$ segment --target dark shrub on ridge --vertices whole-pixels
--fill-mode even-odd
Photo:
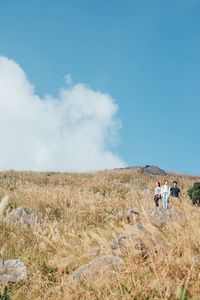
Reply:
[[[188,195],[192,201],[192,203],[196,205],[200,205],[200,182],[195,182],[197,183],[194,183],[193,187],[188,190]]]

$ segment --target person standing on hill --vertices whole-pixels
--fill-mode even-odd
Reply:
[[[161,186],[161,192],[162,200],[163,208],[167,209],[169,204],[170,188],[168,184],[168,180],[166,180],[164,184],[164,185]]]
[[[173,188],[172,186],[170,190],[170,194],[172,197],[179,198],[180,197],[181,191],[179,187],[177,187],[177,181],[173,181]]]
[[[156,182],[156,187],[154,193],[154,199],[155,207],[159,207],[159,201],[161,198],[161,189],[160,182]]]

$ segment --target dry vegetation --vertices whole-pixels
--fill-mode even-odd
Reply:
[[[36,230],[25,228],[20,225],[10,225],[0,221],[0,247],[4,247],[4,259],[19,258],[25,262],[28,268],[28,278],[26,282],[8,286],[11,299],[132,299],[178,299],[182,300],[191,299],[200,299],[200,265],[192,263],[191,257],[200,253],[200,208],[193,206],[187,196],[187,190],[198,178],[172,174],[166,175],[170,182],[176,178],[183,191],[181,200],[172,201],[172,210],[185,212],[186,218],[183,223],[173,222],[163,229],[156,228],[161,231],[170,245],[167,253],[150,247],[150,253],[146,259],[142,258],[137,252],[131,251],[124,257],[125,267],[117,276],[96,282],[89,282],[75,288],[68,286],[68,274],[80,266],[99,256],[113,253],[109,243],[125,228],[131,226],[126,219],[122,220],[113,217],[126,208],[133,207],[143,212],[154,206],[152,194],[157,180],[163,182],[164,178],[145,175],[139,170],[130,169],[83,174],[75,174],[16,172],[12,171],[0,173],[0,196],[10,194],[10,208],[21,206],[42,215],[45,222]],[[152,234],[154,234],[155,229],[149,225]],[[5,287],[1,286],[1,293]]]

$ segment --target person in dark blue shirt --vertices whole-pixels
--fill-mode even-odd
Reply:
[[[177,181],[173,181],[173,188],[172,186],[170,190],[170,194],[172,197],[179,198],[181,193],[180,187],[179,189],[177,186]]]

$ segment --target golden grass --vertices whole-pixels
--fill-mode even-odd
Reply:
[[[173,222],[163,229],[151,226],[147,217],[145,225],[149,234],[143,237],[145,242],[149,247],[149,256],[144,260],[135,249],[130,250],[124,258],[125,266],[123,271],[117,275],[117,278],[109,278],[96,282],[89,282],[75,288],[68,286],[68,274],[80,266],[99,256],[112,253],[111,244],[112,239],[125,229],[131,226],[126,219],[119,219],[112,217],[131,206],[144,213],[154,205],[152,197],[156,180],[163,182],[163,177],[150,177],[135,169],[100,172],[85,174],[16,172],[12,171],[0,173],[0,198],[9,193],[11,208],[22,206],[42,215],[44,223],[36,229],[24,228],[20,225],[10,225],[0,221],[0,248],[4,247],[4,259],[19,258],[25,262],[28,268],[28,278],[26,282],[8,286],[11,299],[110,299],[178,299],[182,300],[191,299],[200,299],[200,265],[192,264],[191,257],[200,253],[200,208],[193,206],[187,196],[187,190],[199,178],[172,174],[167,176],[170,182],[177,179],[183,192],[180,200],[173,200],[171,204],[173,210],[183,212],[185,216],[184,222]],[[156,237],[158,233],[166,240],[169,246],[166,251],[155,246],[157,242]],[[0,292],[4,291],[2,284]]]

